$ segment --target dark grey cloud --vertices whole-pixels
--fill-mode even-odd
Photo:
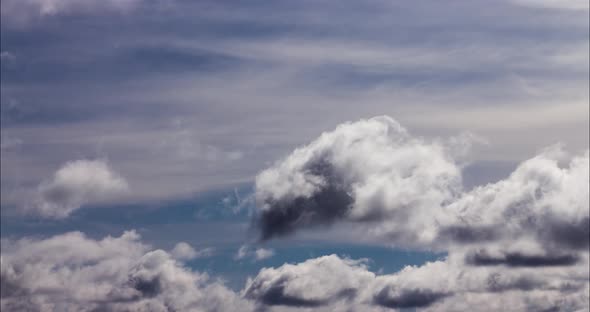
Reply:
[[[501,226],[483,226],[483,227],[464,225],[454,225],[439,229],[439,238],[443,241],[447,241],[459,243],[468,243],[470,244],[482,242],[488,242],[500,239],[501,234],[499,231]]]
[[[298,228],[322,225],[328,225],[333,222],[344,217],[350,209],[353,202],[350,186],[345,184],[342,179],[327,160],[319,156],[319,159],[311,163],[303,170],[307,174],[318,176],[323,178],[327,186],[320,191],[307,198],[303,197],[296,198],[294,201],[286,200],[280,200],[275,202],[273,199],[268,199],[262,204],[271,206],[277,208],[268,210],[262,211],[255,222],[261,228],[261,239],[266,240],[278,236],[290,234]]]
[[[494,265],[504,265],[518,267],[533,267],[556,266],[568,266],[575,265],[579,260],[578,256],[570,254],[562,255],[530,255],[519,253],[508,253],[500,257],[491,256],[482,251],[468,256],[466,260],[469,264],[485,266]]]
[[[438,301],[450,295],[451,294],[433,292],[429,290],[415,289],[407,289],[398,294],[391,296],[389,288],[384,288],[375,296],[374,300],[376,304],[394,309],[413,308],[420,308],[429,306]]]

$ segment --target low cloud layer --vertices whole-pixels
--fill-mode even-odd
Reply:
[[[414,308],[424,311],[471,311],[473,306],[478,306],[481,311],[543,311],[547,310],[582,311],[588,308],[589,289],[588,253],[583,253],[575,262],[545,263],[542,270],[534,269],[542,266],[506,266],[501,263],[473,264],[462,254],[454,253],[443,259],[418,266],[408,266],[394,274],[377,274],[369,270],[367,259],[354,260],[333,255],[319,257],[296,264],[285,264],[276,268],[264,268],[254,277],[249,279],[240,293],[230,290],[221,282],[203,273],[189,269],[183,262],[175,259],[179,253],[154,249],[143,243],[136,232],[130,230],[119,237],[108,237],[98,240],[92,239],[77,231],[41,239],[2,240],[0,308],[12,311],[61,311],[65,309],[79,311],[320,311],[394,311],[406,308]]]
[[[94,240],[77,231],[56,236],[43,240],[2,241],[1,284],[1,307],[3,311],[183,311],[226,311],[249,310],[248,302],[242,300],[221,283],[211,278],[205,273],[193,272],[175,260],[174,256],[162,250],[154,250],[140,241],[139,235],[134,230],[117,237],[107,237],[101,240]]]
[[[111,169],[109,165],[105,161],[99,160],[78,160],[67,163],[59,169],[51,180],[41,183],[37,190],[36,198],[32,204],[28,207],[29,212],[45,217],[58,219],[67,217],[74,211],[86,204],[98,203],[116,198],[128,191],[129,187],[125,179]]]
[[[377,275],[367,270],[365,262],[341,258],[335,255],[331,255],[305,261],[295,265],[287,264],[275,269],[264,269],[253,279],[249,281],[243,293],[245,297],[268,306],[279,307],[324,309],[328,311],[371,310],[397,310],[407,308],[414,308],[426,311],[471,311],[475,305],[479,311],[543,311],[548,310],[571,311],[581,311],[588,308],[588,256],[583,259],[584,265],[545,268],[542,274],[525,268],[479,267],[466,264],[461,257],[450,257],[446,259],[428,263],[420,267],[409,266],[394,274],[384,275]]]

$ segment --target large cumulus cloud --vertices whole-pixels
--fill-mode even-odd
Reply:
[[[533,253],[566,253],[588,249],[589,223],[589,194],[588,153],[569,158],[559,147],[553,147],[524,162],[506,179],[465,192],[461,182],[461,165],[456,140],[440,140],[428,141],[411,135],[390,117],[378,117],[341,125],[331,132],[325,133],[311,143],[296,150],[286,158],[258,175],[256,181],[256,198],[259,211],[257,222],[263,239],[269,239],[309,227],[345,221],[365,225],[368,235],[385,240],[393,245],[420,248],[455,249],[467,246],[486,246],[511,252],[524,248]]]
[[[589,272],[588,267],[590,227],[589,195],[589,152],[570,156],[559,146],[554,146],[523,162],[505,179],[468,190],[462,186],[461,172],[462,168],[461,153],[469,142],[462,140],[427,140],[413,136],[390,117],[378,117],[342,125],[300,148],[256,177],[256,195],[258,214],[256,222],[263,239],[271,239],[307,228],[345,222],[359,225],[369,239],[399,247],[444,251],[448,254],[446,259],[417,267],[409,267],[392,275],[368,276],[351,288],[344,272],[367,272],[357,264],[334,257],[311,260],[298,265],[263,271],[249,284],[246,294],[267,304],[283,306],[304,305],[333,306],[344,301],[393,309],[416,308],[435,311],[466,311],[477,305],[481,310],[540,311],[588,311]],[[325,262],[333,262],[349,268],[323,276]],[[333,283],[321,282],[326,277],[341,288],[316,289],[308,285]]]
[[[240,299],[238,295],[225,287],[222,283],[211,278],[206,274],[189,270],[173,258],[171,254],[163,250],[154,250],[140,241],[139,235],[132,230],[118,237],[107,237],[101,240],[94,240],[78,232],[67,233],[42,240],[23,239],[16,241],[3,241],[1,263],[1,307],[3,311],[227,311],[249,311],[249,302]]]
[[[429,216],[433,208],[453,200],[461,190],[461,180],[460,169],[451,156],[456,149],[438,142],[428,142],[412,136],[394,120],[385,116],[341,125],[331,132],[325,133],[308,145],[296,150],[284,160],[259,174],[256,179],[256,198],[260,213],[259,225],[264,239],[287,234],[299,228],[331,223],[341,220],[370,223],[375,221],[389,220],[389,235],[397,235],[417,242],[430,241],[436,233],[427,229],[433,229],[435,220]],[[421,232],[411,231],[419,227],[427,230]],[[404,237],[411,232],[413,237]]]
[[[28,207],[29,212],[45,217],[58,219],[67,217],[74,211],[78,209],[85,204],[97,203],[114,199],[122,195],[128,191],[129,187],[125,179],[112,169],[106,161],[100,160],[79,160],[66,163],[60,169],[56,171],[53,178],[40,184],[35,195],[35,199]]]

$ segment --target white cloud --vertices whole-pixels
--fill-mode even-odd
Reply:
[[[275,252],[271,249],[261,248],[257,248],[254,252],[256,261],[257,260],[261,260],[269,258],[273,256],[274,256]]]
[[[455,146],[449,149],[439,141],[428,142],[410,135],[401,125],[391,118],[384,116],[338,126],[334,131],[325,133],[308,145],[296,150],[284,160],[259,174],[256,179],[256,198],[261,215],[260,222],[263,238],[267,238],[288,233],[296,228],[329,223],[344,219],[357,222],[384,220],[393,231],[389,234],[413,233],[415,237],[406,237],[402,239],[411,243],[429,242],[437,234],[434,230],[435,220],[431,216],[432,210],[454,199],[461,191],[461,180],[460,169],[453,159],[452,151],[463,151]],[[423,228],[420,233],[412,232],[413,228]]]
[[[86,311],[171,311],[250,311],[251,305],[219,282],[210,278],[207,274],[192,271],[179,263],[169,254],[162,250],[154,250],[142,243],[137,233],[130,231],[119,237],[107,237],[101,240],[93,240],[78,232],[67,233],[42,240],[23,239],[16,241],[3,241],[1,262],[2,290],[1,309],[9,311],[61,311],[65,310]]]
[[[180,260],[190,260],[198,258],[207,257],[213,255],[213,248],[207,248],[196,251],[192,246],[185,242],[178,242],[175,246],[170,253],[175,259]]]
[[[332,262],[351,266],[338,271],[358,271],[356,265],[350,265],[336,257],[313,259],[297,265],[284,265],[280,268],[264,270],[250,282],[245,292],[250,297],[271,305],[338,307],[345,301],[349,304],[369,304],[397,309],[408,308],[461,311],[477,305],[483,311],[511,310],[516,311],[536,311],[564,307],[568,312],[588,309],[588,265],[590,237],[589,151],[571,157],[558,145],[543,150],[536,156],[523,162],[505,179],[466,191],[462,186],[460,160],[471,141],[461,138],[428,142],[411,135],[396,122],[386,116],[342,125],[295,151],[290,155],[258,175],[256,189],[259,211],[258,223],[264,240],[314,226],[348,222],[365,228],[364,236],[370,240],[395,246],[432,249],[447,252],[449,258],[419,267],[407,267],[396,274],[376,276],[354,287],[343,283],[341,287],[331,288],[338,283],[322,279],[347,280],[319,263]],[[310,287],[316,285],[327,285],[326,290]]]
[[[465,139],[441,140],[429,142],[411,135],[395,121],[386,116],[340,125],[333,131],[325,133],[311,143],[296,150],[286,158],[258,175],[256,181],[256,197],[259,209],[258,225],[263,239],[288,234],[299,229],[347,221],[365,226],[367,235],[378,241],[397,246],[446,250],[455,248],[484,247],[509,253],[527,246],[527,251],[538,254],[553,254],[556,250],[564,253],[588,247],[589,201],[588,153],[573,157],[568,165],[561,165],[569,159],[559,147],[551,148],[524,162],[507,178],[496,183],[478,187],[466,193],[462,185],[460,159],[464,157],[464,149],[456,145],[470,146]]]
[[[37,197],[33,204],[28,207],[29,211],[44,217],[55,218],[65,218],[83,205],[88,204],[104,202],[118,197],[128,191],[129,187],[125,179],[111,169],[109,165],[105,161],[99,160],[79,160],[69,162],[64,165],[57,171],[52,179],[40,184],[37,191]]]
[[[250,246],[246,244],[241,246],[240,247],[234,256],[234,260],[243,260],[249,258],[253,261],[260,261],[271,257],[275,255],[274,250],[260,247],[255,249]]]
[[[588,253],[583,254],[576,265],[548,265],[537,267],[528,267],[499,265],[473,265],[460,253],[451,253],[447,259],[431,262],[421,266],[409,266],[396,273],[380,275],[369,271],[366,259],[354,260],[331,255],[308,260],[297,264],[285,264],[277,268],[264,268],[253,278],[249,279],[239,294],[228,289],[220,282],[203,273],[193,271],[174,259],[173,255],[161,250],[155,250],[140,241],[140,235],[130,230],[119,237],[109,236],[99,240],[90,239],[80,232],[71,232],[44,239],[3,240],[0,267],[2,295],[0,306],[3,310],[53,311],[67,309],[79,311],[170,311],[254,311],[260,308],[272,311],[298,310],[331,311],[387,311],[393,308],[418,308],[435,311],[447,310],[468,311],[475,305],[483,311],[509,310],[516,311],[537,311],[560,306],[569,311],[583,310],[588,307]]]
[[[427,311],[471,311],[475,305],[482,311],[508,310],[513,311],[534,311],[547,310],[559,306],[568,311],[583,310],[588,307],[588,259],[586,255],[581,265],[560,267],[544,267],[543,270],[532,271],[528,268],[508,268],[500,266],[471,266],[465,263],[462,258],[453,256],[447,259],[427,263],[422,266],[408,266],[395,274],[377,275],[368,270],[364,262],[341,258],[335,255],[331,255],[308,260],[295,265],[285,264],[278,268],[265,268],[254,278],[249,280],[242,293],[246,297],[268,306],[277,307],[306,308],[329,311],[369,310],[374,311],[395,309],[414,308]]]

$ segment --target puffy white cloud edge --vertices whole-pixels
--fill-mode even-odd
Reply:
[[[90,204],[99,203],[119,198],[129,191],[129,186],[125,179],[111,168],[109,164],[104,160],[76,160],[65,164],[55,172],[53,178],[40,184],[37,189],[32,203],[29,203],[26,210],[30,213],[48,218],[60,219],[65,218],[85,204]]]

